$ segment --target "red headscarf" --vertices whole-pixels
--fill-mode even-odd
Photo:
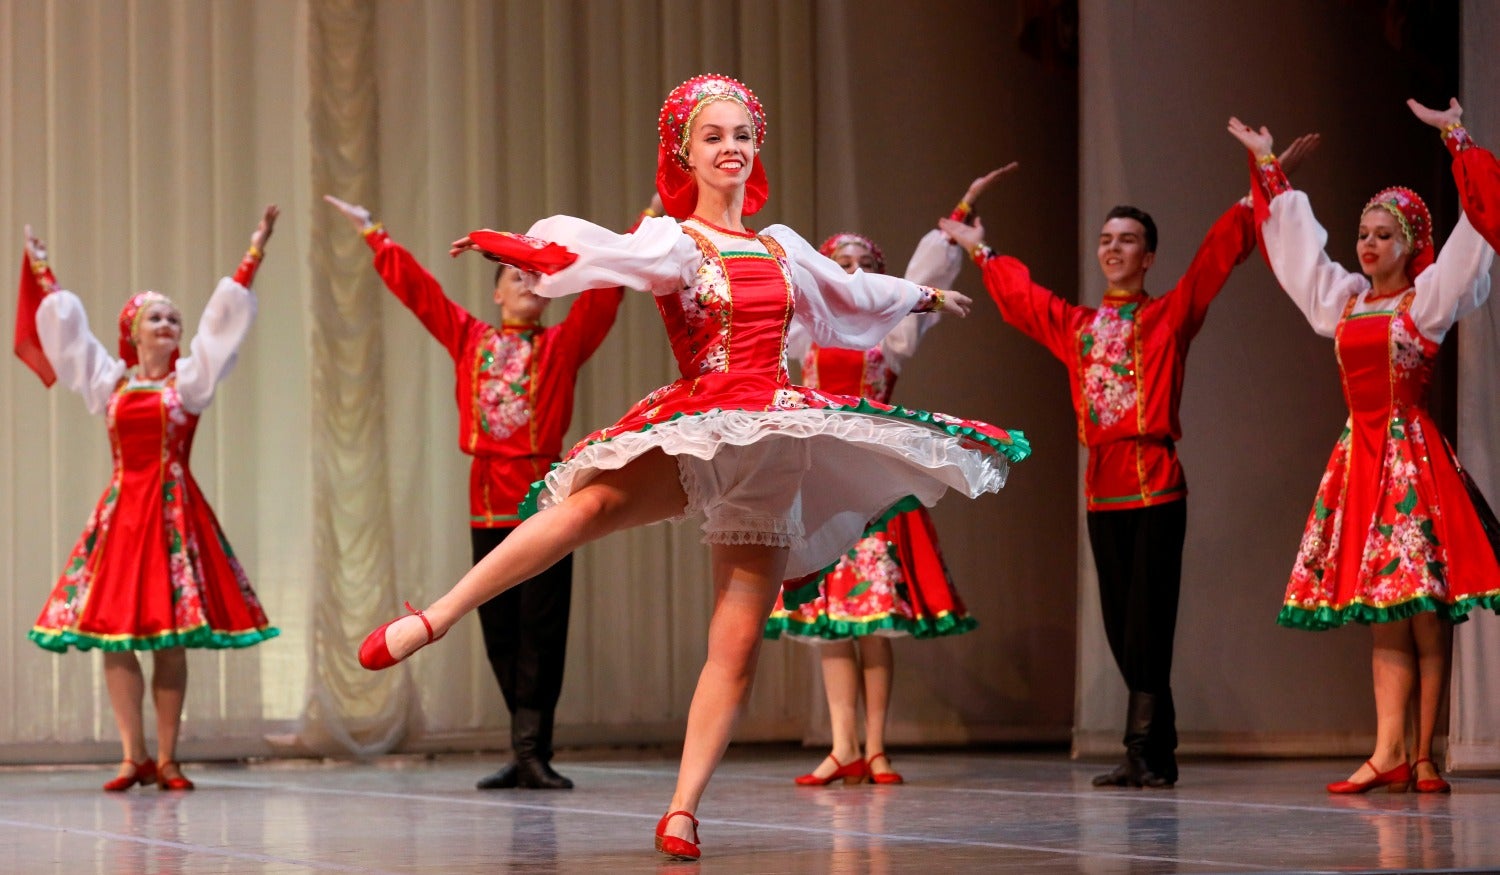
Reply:
[[[747,216],[758,212],[768,199],[769,185],[758,153],[765,140],[766,120],[762,105],[748,87],[734,79],[716,74],[702,74],[686,81],[672,90],[662,106],[658,119],[659,137],[657,188],[667,213],[680,220],[692,214],[697,202],[696,182],[687,166],[687,143],[692,122],[704,105],[717,100],[730,100],[744,108],[750,117],[754,128],[755,157],[746,190],[743,212]]]
[[[167,296],[155,291],[142,291],[132,296],[126,303],[120,313],[118,322],[119,328],[118,351],[128,368],[139,364],[139,356],[133,338],[140,319],[151,305],[164,304],[181,312]],[[174,350],[170,358],[169,367],[175,365],[178,357],[178,351]]]
[[[866,248],[874,258],[877,272],[882,274],[886,273],[886,265],[883,253],[879,246],[871,239],[861,234],[853,232],[840,232],[829,237],[820,246],[818,251],[825,256],[832,258],[838,249],[847,244],[857,244]]]
[[[1434,262],[1435,257],[1432,233],[1432,222],[1429,210],[1422,199],[1410,189],[1398,186],[1384,189],[1376,194],[1366,205],[1362,213],[1377,208],[1383,209],[1396,218],[1411,254],[1406,267],[1407,278],[1413,279]]]

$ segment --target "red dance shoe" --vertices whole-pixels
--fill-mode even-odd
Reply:
[[[656,850],[676,860],[697,861],[700,857],[698,829],[699,822],[690,812],[679,810],[668,813],[660,819],[655,832],[655,846]],[[665,834],[665,829],[670,819],[677,816],[686,816],[693,822],[693,842]]]
[[[399,617],[381,625],[369,634],[360,647],[358,658],[362,667],[372,671],[381,670],[393,666],[411,655],[410,653],[398,660],[392,657],[387,645],[385,634],[388,627],[403,617]],[[411,652],[413,653],[443,636],[434,636],[434,631],[424,612],[413,608],[409,602],[403,602],[404,606],[410,614],[418,617],[427,629],[427,641]]]
[[[869,767],[875,760],[884,758],[890,767],[890,762],[885,752],[881,751],[865,760],[869,776],[873,783],[881,785],[892,785],[905,783],[903,776],[893,770],[886,772],[876,772]]]
[[[179,763],[167,759],[159,764],[160,779],[158,784],[160,789],[170,791],[190,791],[195,789],[195,784],[183,774]],[[175,776],[170,777],[166,774],[168,770],[175,772]]]
[[[847,786],[859,784],[870,778],[870,772],[866,761],[862,759],[856,759],[847,764],[841,763],[831,754],[827,757],[834,762],[837,768],[829,776],[821,777],[811,773],[794,778],[796,784],[802,786],[825,786],[841,778]]]
[[[1388,788],[1388,792],[1397,793],[1406,791],[1411,780],[1412,773],[1410,765],[1404,761],[1396,767],[1386,772],[1380,772],[1371,760],[1367,760],[1365,764],[1375,773],[1374,777],[1366,781],[1357,781],[1347,780],[1334,782],[1327,785],[1327,791],[1334,794],[1357,794],[1366,792],[1374,788],[1384,786]]]
[[[157,782],[158,771],[157,764],[149,757],[142,761],[138,762],[127,760],[123,761],[132,766],[133,770],[132,774],[125,776],[118,776],[103,784],[103,790],[107,792],[123,792],[138,784],[146,786]]]
[[[1421,793],[1451,793],[1451,785],[1439,775],[1434,779],[1415,779],[1415,791]],[[1423,763],[1431,764],[1436,773],[1437,768],[1430,758],[1424,757],[1417,760],[1413,765],[1413,777],[1415,778],[1415,767]]]

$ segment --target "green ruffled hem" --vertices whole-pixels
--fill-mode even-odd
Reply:
[[[786,610],[793,611],[816,598],[824,579],[835,570],[840,562],[853,551],[851,550],[815,574],[802,585],[790,590],[782,589],[782,604]],[[884,531],[893,519],[903,513],[915,510],[922,506],[920,500],[913,496],[906,496],[869,524],[861,535],[861,540]]]
[[[763,630],[763,638],[776,641],[784,634],[790,637],[813,638],[832,641],[842,640],[893,631],[909,635],[916,639],[928,639],[963,634],[979,626],[977,620],[968,615],[957,616],[951,613],[935,619],[925,618],[914,620],[903,617],[889,616],[870,621],[855,621],[832,620],[822,614],[814,623],[799,623],[793,616],[778,613],[768,619]]]
[[[1010,440],[1004,441],[967,426],[942,422],[929,412],[896,407],[886,410],[875,407],[862,397],[857,405],[806,409],[856,413],[922,424],[950,435],[984,445],[1005,456],[1011,464],[1020,463],[1032,454],[1029,442],[1022,431],[1005,429]],[[545,479],[533,482],[519,508],[520,518],[525,519],[538,513],[538,498],[545,485]],[[619,434],[639,434],[688,416],[701,416],[721,412],[721,407],[695,413],[680,412],[659,423],[648,423],[638,430]],[[606,442],[621,436],[618,434],[588,442],[584,447]],[[554,468],[565,463],[553,463]]]
[[[218,632],[205,625],[182,632],[150,637],[103,637],[71,631],[52,632],[34,628],[28,632],[28,637],[39,646],[52,652],[65,653],[70,646],[82,651],[97,649],[109,652],[161,650],[178,647],[212,649],[229,649],[249,647],[280,635],[280,630],[273,626],[237,633]]]
[[[1465,622],[1473,609],[1487,609],[1500,614],[1500,593],[1463,598],[1452,604],[1440,601],[1430,596],[1422,596],[1381,608],[1355,602],[1339,609],[1328,605],[1310,609],[1285,604],[1277,617],[1277,623],[1282,626],[1313,631],[1324,631],[1352,623],[1368,624],[1400,621],[1425,612],[1433,612],[1453,624]]]

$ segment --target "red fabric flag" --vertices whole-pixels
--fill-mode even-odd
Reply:
[[[17,357],[33,370],[48,388],[56,382],[55,372],[44,354],[36,328],[36,312],[46,294],[34,275],[29,253],[23,255],[15,324],[14,350]]]
[[[553,274],[577,261],[577,255],[561,245],[514,233],[481,230],[469,233],[469,237],[479,248],[495,257],[500,261],[526,271]]]

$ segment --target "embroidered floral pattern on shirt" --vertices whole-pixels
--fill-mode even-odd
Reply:
[[[493,333],[486,339],[481,353],[476,385],[477,421],[487,434],[497,439],[504,439],[531,421],[531,404],[529,399],[531,358],[533,346],[529,332],[506,331]]]
[[[1107,428],[1117,423],[1137,406],[1137,388],[1134,357],[1135,303],[1119,307],[1101,307],[1090,324],[1079,335],[1083,365],[1083,390],[1089,406],[1089,417],[1098,425]]]
[[[1392,319],[1390,334],[1390,352],[1392,364],[1398,371],[1407,372],[1413,371],[1425,365],[1426,355],[1425,346],[1421,339],[1415,336],[1407,329],[1407,319]]]

